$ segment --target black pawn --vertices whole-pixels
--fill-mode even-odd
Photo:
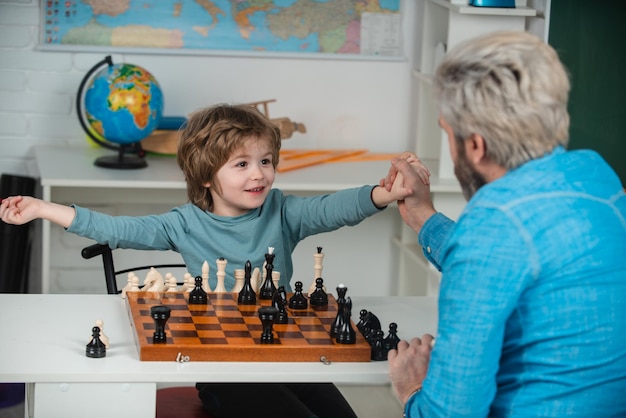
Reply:
[[[188,304],[208,304],[208,298],[206,293],[202,287],[202,276],[195,276],[195,285],[194,289],[190,292]]]
[[[376,330],[371,340],[371,360],[376,361],[382,361],[387,360],[388,350],[385,348],[383,336],[384,334],[382,330]]]
[[[397,334],[397,324],[393,322],[389,324],[389,332],[388,336],[384,339],[384,345],[387,351],[391,350],[392,349],[397,349],[397,346],[400,340],[400,339]]]
[[[155,330],[153,336],[153,343],[158,344],[167,343],[167,338],[165,330],[165,326],[167,321],[170,317],[171,312],[171,308],[163,305],[160,305],[151,307],[150,314],[154,321],[155,325]]]
[[[337,315],[332,325],[331,324],[330,334],[331,338],[335,338],[340,331],[343,325],[343,311],[345,303],[345,296],[348,289],[345,286],[341,285],[336,288],[338,297],[337,300]]]
[[[90,342],[86,346],[86,356],[90,358],[101,358],[106,356],[106,347],[104,343],[100,339],[100,328],[96,326],[92,327],[92,338]]]
[[[356,333],[351,324],[351,318],[352,302],[350,297],[347,297],[344,305],[343,312],[343,323],[342,327],[340,331],[336,337],[336,342],[342,344],[356,344]]]
[[[303,285],[301,281],[296,281],[295,286],[295,291],[289,300],[289,308],[298,310],[307,309],[308,303],[306,298],[302,292]]]
[[[265,254],[266,263],[265,267],[266,271],[266,275],[265,280],[261,287],[259,291],[259,298],[262,300],[271,300],[276,290],[275,286],[272,279],[273,265],[273,261],[276,254],[270,253]]]
[[[263,327],[263,331],[260,340],[262,344],[270,344],[274,343],[273,326],[275,320],[278,313],[278,309],[272,306],[264,306],[258,309],[259,320],[260,319]]]
[[[328,296],[323,289],[323,278],[316,278],[316,288],[314,292],[309,296],[310,304],[313,306],[324,306],[328,305]]]
[[[278,309],[277,317],[275,322],[279,324],[284,324],[288,323],[288,314],[286,308],[287,303],[286,298],[286,294],[284,286],[280,286],[275,292],[272,299],[272,306]]]
[[[245,265],[244,272],[244,284],[241,290],[238,295],[238,304],[243,305],[252,305],[256,304],[256,294],[254,290],[251,285],[251,270],[252,270],[250,261],[248,260]]]

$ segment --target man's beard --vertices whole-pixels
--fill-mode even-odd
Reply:
[[[475,170],[469,161],[466,154],[463,143],[457,143],[457,160],[454,167],[455,174],[461,186],[464,197],[469,201],[471,198],[486,182],[483,176]]]

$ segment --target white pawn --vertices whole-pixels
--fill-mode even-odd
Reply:
[[[188,272],[187,271],[184,275],[184,290],[187,292],[191,292],[195,287],[195,280],[193,276]]]
[[[275,287],[277,288],[279,287],[280,273],[281,272],[276,271],[272,271],[272,281]]]
[[[233,293],[239,293],[243,287],[245,277],[245,273],[244,269],[235,269],[234,272],[235,284],[232,290],[230,291]]]
[[[166,291],[169,292],[177,292],[178,290],[177,280],[170,272],[166,273],[165,277],[168,287]]]
[[[255,292],[259,293],[258,292],[261,285],[260,276],[260,269],[257,267],[255,267],[251,275],[251,286]]]
[[[209,272],[210,268],[208,262],[204,261],[201,272],[202,282],[202,288],[206,293],[210,293],[211,291],[209,283]],[[195,279],[192,279],[194,286],[195,288]]]
[[[134,272],[129,272],[127,276],[127,282],[121,291],[121,296],[124,300],[126,297],[126,292],[131,290],[132,286],[132,278],[134,274]]]
[[[216,287],[214,290],[215,293],[226,293],[227,291],[225,287],[225,278],[226,274],[225,269],[226,269],[227,261],[225,258],[221,257],[216,260],[217,268],[218,270],[216,274],[217,278],[217,282]]]
[[[107,349],[109,349],[109,338],[104,334],[103,325],[103,320],[99,319],[95,321],[95,326],[99,327],[100,331],[99,339],[100,337],[100,339]],[[90,336],[90,342],[93,337],[94,336]]]
[[[139,284],[140,281],[138,276],[133,272],[132,272],[128,274],[130,275],[128,276],[132,275],[132,277],[130,277],[131,284],[131,288],[126,292],[136,292],[140,291]]]

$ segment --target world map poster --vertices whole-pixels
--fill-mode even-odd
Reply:
[[[330,54],[335,57],[398,57],[402,56],[401,41],[401,0],[131,0],[90,0],[64,1],[42,0],[40,49],[93,51],[100,49],[119,51],[127,48],[144,49],[149,52],[224,53]]]

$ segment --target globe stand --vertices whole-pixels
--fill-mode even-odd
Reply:
[[[144,158],[139,155],[144,153],[134,154],[135,150],[131,151],[133,154],[127,154],[128,150],[135,147],[125,145],[120,145],[117,156],[113,155],[101,156],[94,161],[94,165],[105,168],[124,169],[138,169],[147,167],[147,163]]]

